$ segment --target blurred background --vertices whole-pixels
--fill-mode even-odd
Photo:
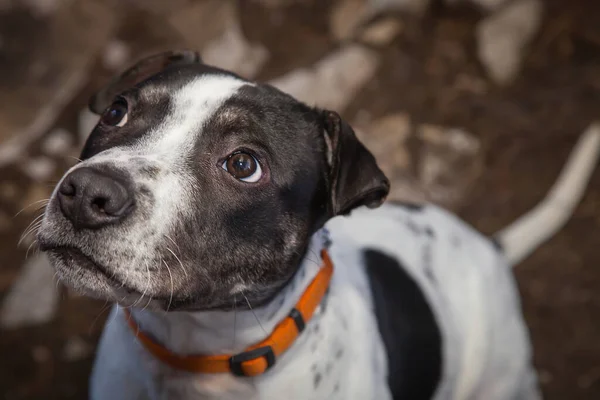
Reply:
[[[392,181],[392,199],[433,201],[454,211],[484,233],[494,232],[541,200],[553,182],[577,137],[600,115],[600,3],[593,0],[205,0],[0,0],[0,394],[3,399],[84,399],[95,346],[108,312],[108,304],[79,297],[56,283],[47,261],[34,250],[35,221],[56,182],[74,161],[96,120],[85,108],[90,95],[118,71],[140,57],[161,50],[185,47],[201,51],[205,62],[233,70],[246,77],[269,82],[307,102],[338,110],[353,124]],[[600,399],[600,247],[595,237],[600,227],[600,171],[596,171],[585,199],[565,229],[516,269],[526,318],[533,335],[536,367],[547,399]]]

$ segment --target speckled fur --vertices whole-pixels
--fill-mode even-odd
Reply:
[[[177,399],[331,399],[383,400],[392,398],[387,387],[387,368],[385,352],[374,318],[372,299],[361,254],[365,248],[374,248],[403,260],[402,264],[419,284],[434,311],[442,332],[443,346],[443,374],[434,399],[479,399],[494,400],[539,398],[535,374],[531,366],[531,353],[528,335],[521,313],[517,292],[510,268],[493,243],[453,216],[434,206],[413,209],[387,204],[376,210],[358,209],[348,217],[337,217],[327,224],[332,242],[330,253],[335,265],[335,272],[328,295],[300,338],[269,372],[257,378],[237,378],[227,374],[199,375],[176,372],[152,359],[134,338],[118,309],[114,309],[102,340],[93,380],[94,398],[115,400],[128,398]],[[173,350],[185,353],[206,352],[220,348],[235,351],[262,339],[277,321],[285,315],[317,270],[317,255],[323,240],[314,238],[311,250],[293,284],[294,290],[287,290],[267,305],[256,310],[256,317],[249,311],[237,312],[236,346],[233,346],[233,313],[170,315],[158,316],[140,311],[135,314],[142,326]]]

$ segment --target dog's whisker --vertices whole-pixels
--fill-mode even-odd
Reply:
[[[173,297],[174,288],[173,279],[170,269],[165,260],[162,260],[167,269],[168,273],[169,273],[171,286],[169,303],[168,304],[166,310],[168,312],[171,305]]]
[[[25,259],[28,259],[28,255],[31,248],[37,245],[38,243],[37,239],[34,239],[34,240],[29,246],[26,252]],[[35,256],[35,251],[34,254]]]
[[[183,271],[186,278],[188,278],[188,274],[183,264],[179,258],[171,249],[167,247],[166,249],[175,257],[181,267],[182,271]]]
[[[180,253],[181,253],[181,250],[179,246],[170,236],[165,234],[164,236],[172,242]]]
[[[150,304],[152,300],[152,297],[150,296],[148,296],[148,300],[145,305],[142,309],[142,311],[146,309],[147,309],[147,308]]]
[[[106,298],[105,302],[90,325],[89,329],[88,330],[88,335],[92,335],[91,334],[96,323],[102,314],[103,313],[113,304],[109,304],[109,300],[107,299]],[[109,321],[108,320],[107,325],[111,322]]]
[[[17,247],[21,245],[25,239],[35,232],[37,235],[37,233],[41,227],[43,220],[36,219],[28,226],[21,236],[17,244]]]
[[[67,158],[73,159],[77,161],[78,162],[83,162],[83,160],[77,157],[68,155]]]
[[[147,277],[146,284],[143,291],[138,299],[132,303],[130,307],[135,307],[144,297],[150,285],[150,272],[147,259],[144,263],[145,264],[146,270],[146,275]]]
[[[39,215],[32,220],[28,226],[28,229],[26,229],[26,232],[31,228],[37,224],[41,222],[44,216],[42,213],[41,215]]]
[[[235,351],[236,347],[236,341],[237,321],[237,299],[236,294],[234,294],[233,307],[234,316],[233,333],[232,350]]]
[[[42,199],[31,203],[22,208],[22,209],[15,214],[13,218],[15,218],[18,216],[23,212],[30,207],[40,203],[44,203],[44,205],[48,204],[50,200],[50,198],[46,198],[48,199]]]
[[[269,334],[265,329],[259,319],[257,315],[251,305],[249,300],[245,294],[243,292],[242,294],[247,304],[252,313],[261,329],[267,337]]]
[[[22,236],[26,236],[35,225],[39,222],[40,222],[44,215],[42,214],[32,220],[23,233]]]

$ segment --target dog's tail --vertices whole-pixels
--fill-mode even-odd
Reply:
[[[557,180],[545,198],[531,210],[494,235],[494,240],[503,250],[508,260],[513,266],[525,258],[540,245],[559,231],[573,214],[583,195],[594,170],[600,154],[600,123],[594,123],[582,134],[571,153]]]

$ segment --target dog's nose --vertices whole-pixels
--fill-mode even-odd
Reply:
[[[82,167],[69,174],[63,181],[58,190],[57,194],[62,212],[73,224],[76,229],[95,229],[118,222],[130,214],[133,208],[133,194],[126,182],[115,176],[87,167]]]

